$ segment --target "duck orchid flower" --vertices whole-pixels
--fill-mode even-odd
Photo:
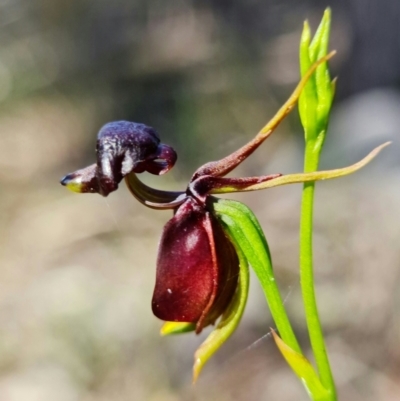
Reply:
[[[98,133],[96,149],[97,163],[67,175],[61,180],[61,184],[77,193],[98,193],[105,197],[116,190],[123,178],[134,197],[145,206],[159,210],[171,209],[174,214],[164,227],[158,249],[156,280],[152,303],[152,308],[154,315],[166,322],[161,331],[163,335],[194,331],[198,334],[208,325],[213,325],[220,318],[218,325],[195,354],[194,379],[196,379],[203,365],[209,358],[235,330],[243,313],[248,291],[248,262],[252,265],[261,283],[276,289],[267,244],[261,228],[252,212],[242,203],[214,198],[215,194],[258,190],[281,185],[334,178],[352,173],[367,164],[386,144],[377,148],[361,161],[352,166],[335,170],[284,175],[276,174],[255,177],[235,178],[225,177],[256,150],[294,107],[306,83],[318,65],[333,56],[333,52],[315,63],[303,77],[287,101],[270,121],[251,141],[223,159],[207,163],[196,170],[192,176],[185,191],[164,191],[152,188],[140,181],[137,174],[145,171],[158,175],[168,172],[175,164],[177,156],[173,148],[160,142],[157,132],[152,128],[145,125],[126,121],[113,122],[105,125]],[[251,242],[249,246],[242,246],[246,240]],[[274,301],[269,304],[272,311]]]

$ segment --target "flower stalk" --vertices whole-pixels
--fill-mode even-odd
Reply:
[[[335,385],[326,349],[323,332],[318,310],[315,289],[313,261],[313,217],[315,182],[305,182],[303,188],[301,206],[300,229],[300,281],[306,319],[310,341],[316,363],[318,373],[322,384],[328,391],[326,400],[336,401],[336,392]],[[304,173],[311,173],[318,170],[319,160],[325,138],[334,91],[334,84],[331,80],[327,64],[324,63],[317,67],[316,73],[308,82],[299,100],[299,111],[305,135]],[[312,42],[310,44],[311,34],[307,21],[305,22],[300,44],[300,67],[302,75],[315,60],[327,54],[330,29],[331,12],[328,8],[324,14],[320,25]]]

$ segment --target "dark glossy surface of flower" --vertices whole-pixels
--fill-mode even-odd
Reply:
[[[199,202],[189,195],[184,202],[177,210],[174,216],[165,226],[160,243],[157,265],[156,283],[152,303],[153,313],[162,320],[197,323],[196,332],[200,332],[203,327],[214,322],[223,313],[230,301],[236,288],[238,276],[238,259],[235,251],[215,217],[208,211],[206,205]]]
[[[143,124],[125,121],[110,122],[103,126],[98,133],[96,147],[97,163],[67,175],[60,182],[75,192],[83,192],[98,193],[105,196],[117,189],[120,182],[126,175],[132,172],[140,173],[146,171],[152,174],[160,175],[165,173],[171,169],[175,163],[177,158],[175,151],[169,146],[162,144],[156,131],[152,128]]]

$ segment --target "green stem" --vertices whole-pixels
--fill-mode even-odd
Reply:
[[[302,355],[302,351],[295,335],[286,311],[284,305],[279,289],[275,280],[270,253],[267,245],[266,249],[268,253],[268,257],[265,262],[268,267],[264,270],[264,274],[258,274],[258,278],[260,282],[273,319],[280,334],[285,343],[291,347],[295,351]]]
[[[330,392],[330,396],[329,400],[333,401],[337,399],[335,386],[326,350],[323,333],[317,306],[314,282],[313,267],[312,241],[313,225],[313,211],[315,182],[304,183],[302,197],[300,228],[300,275],[301,287],[309,336],[317,367],[318,372],[322,383]],[[312,172],[318,170],[319,156],[321,146],[309,142],[306,146],[304,168],[304,172]]]

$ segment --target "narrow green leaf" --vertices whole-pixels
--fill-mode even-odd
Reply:
[[[330,395],[329,391],[323,386],[316,372],[310,362],[302,355],[295,351],[290,347],[276,334],[274,330],[271,330],[273,337],[278,348],[294,372],[300,379],[303,383],[311,397],[315,401],[320,401],[329,399]]]
[[[249,271],[247,261],[240,247],[236,242],[235,238],[231,233],[230,227],[224,225],[224,230],[230,239],[236,250],[239,260],[239,277],[238,286],[234,296],[228,308],[224,313],[220,321],[215,329],[210,334],[197,350],[194,357],[195,360],[193,368],[193,382],[195,382],[205,364],[209,359],[235,331],[240,321],[244,311],[247,300],[249,287]]]

